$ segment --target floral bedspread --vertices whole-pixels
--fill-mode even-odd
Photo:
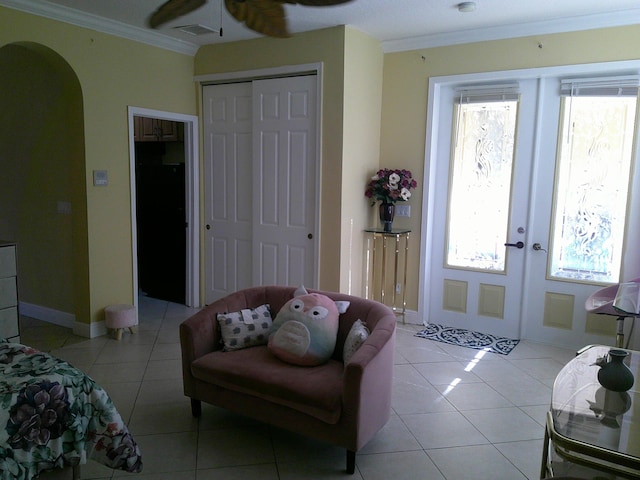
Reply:
[[[44,470],[84,464],[90,458],[109,467],[130,472],[141,472],[142,464],[140,450],[107,393],[94,381],[81,371],[64,361],[24,345],[0,341],[0,479],[30,480]]]

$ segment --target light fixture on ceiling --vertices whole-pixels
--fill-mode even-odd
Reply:
[[[457,5],[458,11],[464,13],[472,12],[476,10],[476,3],[474,2],[462,2]]]

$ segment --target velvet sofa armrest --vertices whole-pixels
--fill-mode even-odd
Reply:
[[[390,416],[394,361],[394,350],[397,319],[390,309],[387,314],[378,319],[368,338],[354,354],[351,359],[345,366],[343,398],[345,413],[359,426],[356,430],[360,438],[365,442],[375,434],[388,420]],[[357,439],[358,448],[362,447],[360,439]]]
[[[192,316],[180,324],[179,330],[181,349],[184,394],[194,399],[197,399],[195,381],[191,371],[191,365],[197,359],[208,353],[221,348],[219,340],[220,338],[219,328],[217,326],[217,312],[205,308]]]
[[[221,349],[221,334],[218,326],[217,317],[218,312],[207,307],[182,322],[180,326],[180,339],[182,351],[187,353],[191,362],[210,352]]]

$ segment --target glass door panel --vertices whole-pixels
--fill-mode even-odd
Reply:
[[[554,192],[553,217],[550,250],[550,270],[547,278],[575,280],[598,283],[617,283],[620,277],[633,147],[636,97],[586,96],[582,97],[564,97],[561,113],[560,132],[556,171],[556,184]]]
[[[453,134],[452,164],[449,182],[448,220],[445,263],[447,267],[463,268],[504,274],[506,267],[506,252],[505,241],[508,237],[509,213],[511,194],[515,136],[518,100],[457,104],[455,114],[457,119]]]

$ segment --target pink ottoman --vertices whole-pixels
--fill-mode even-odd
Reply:
[[[137,323],[136,309],[135,306],[126,304],[109,305],[105,309],[105,313],[106,325],[108,329],[115,329],[116,337],[117,341],[121,339],[123,329],[128,328],[131,334],[135,333],[134,327]]]

